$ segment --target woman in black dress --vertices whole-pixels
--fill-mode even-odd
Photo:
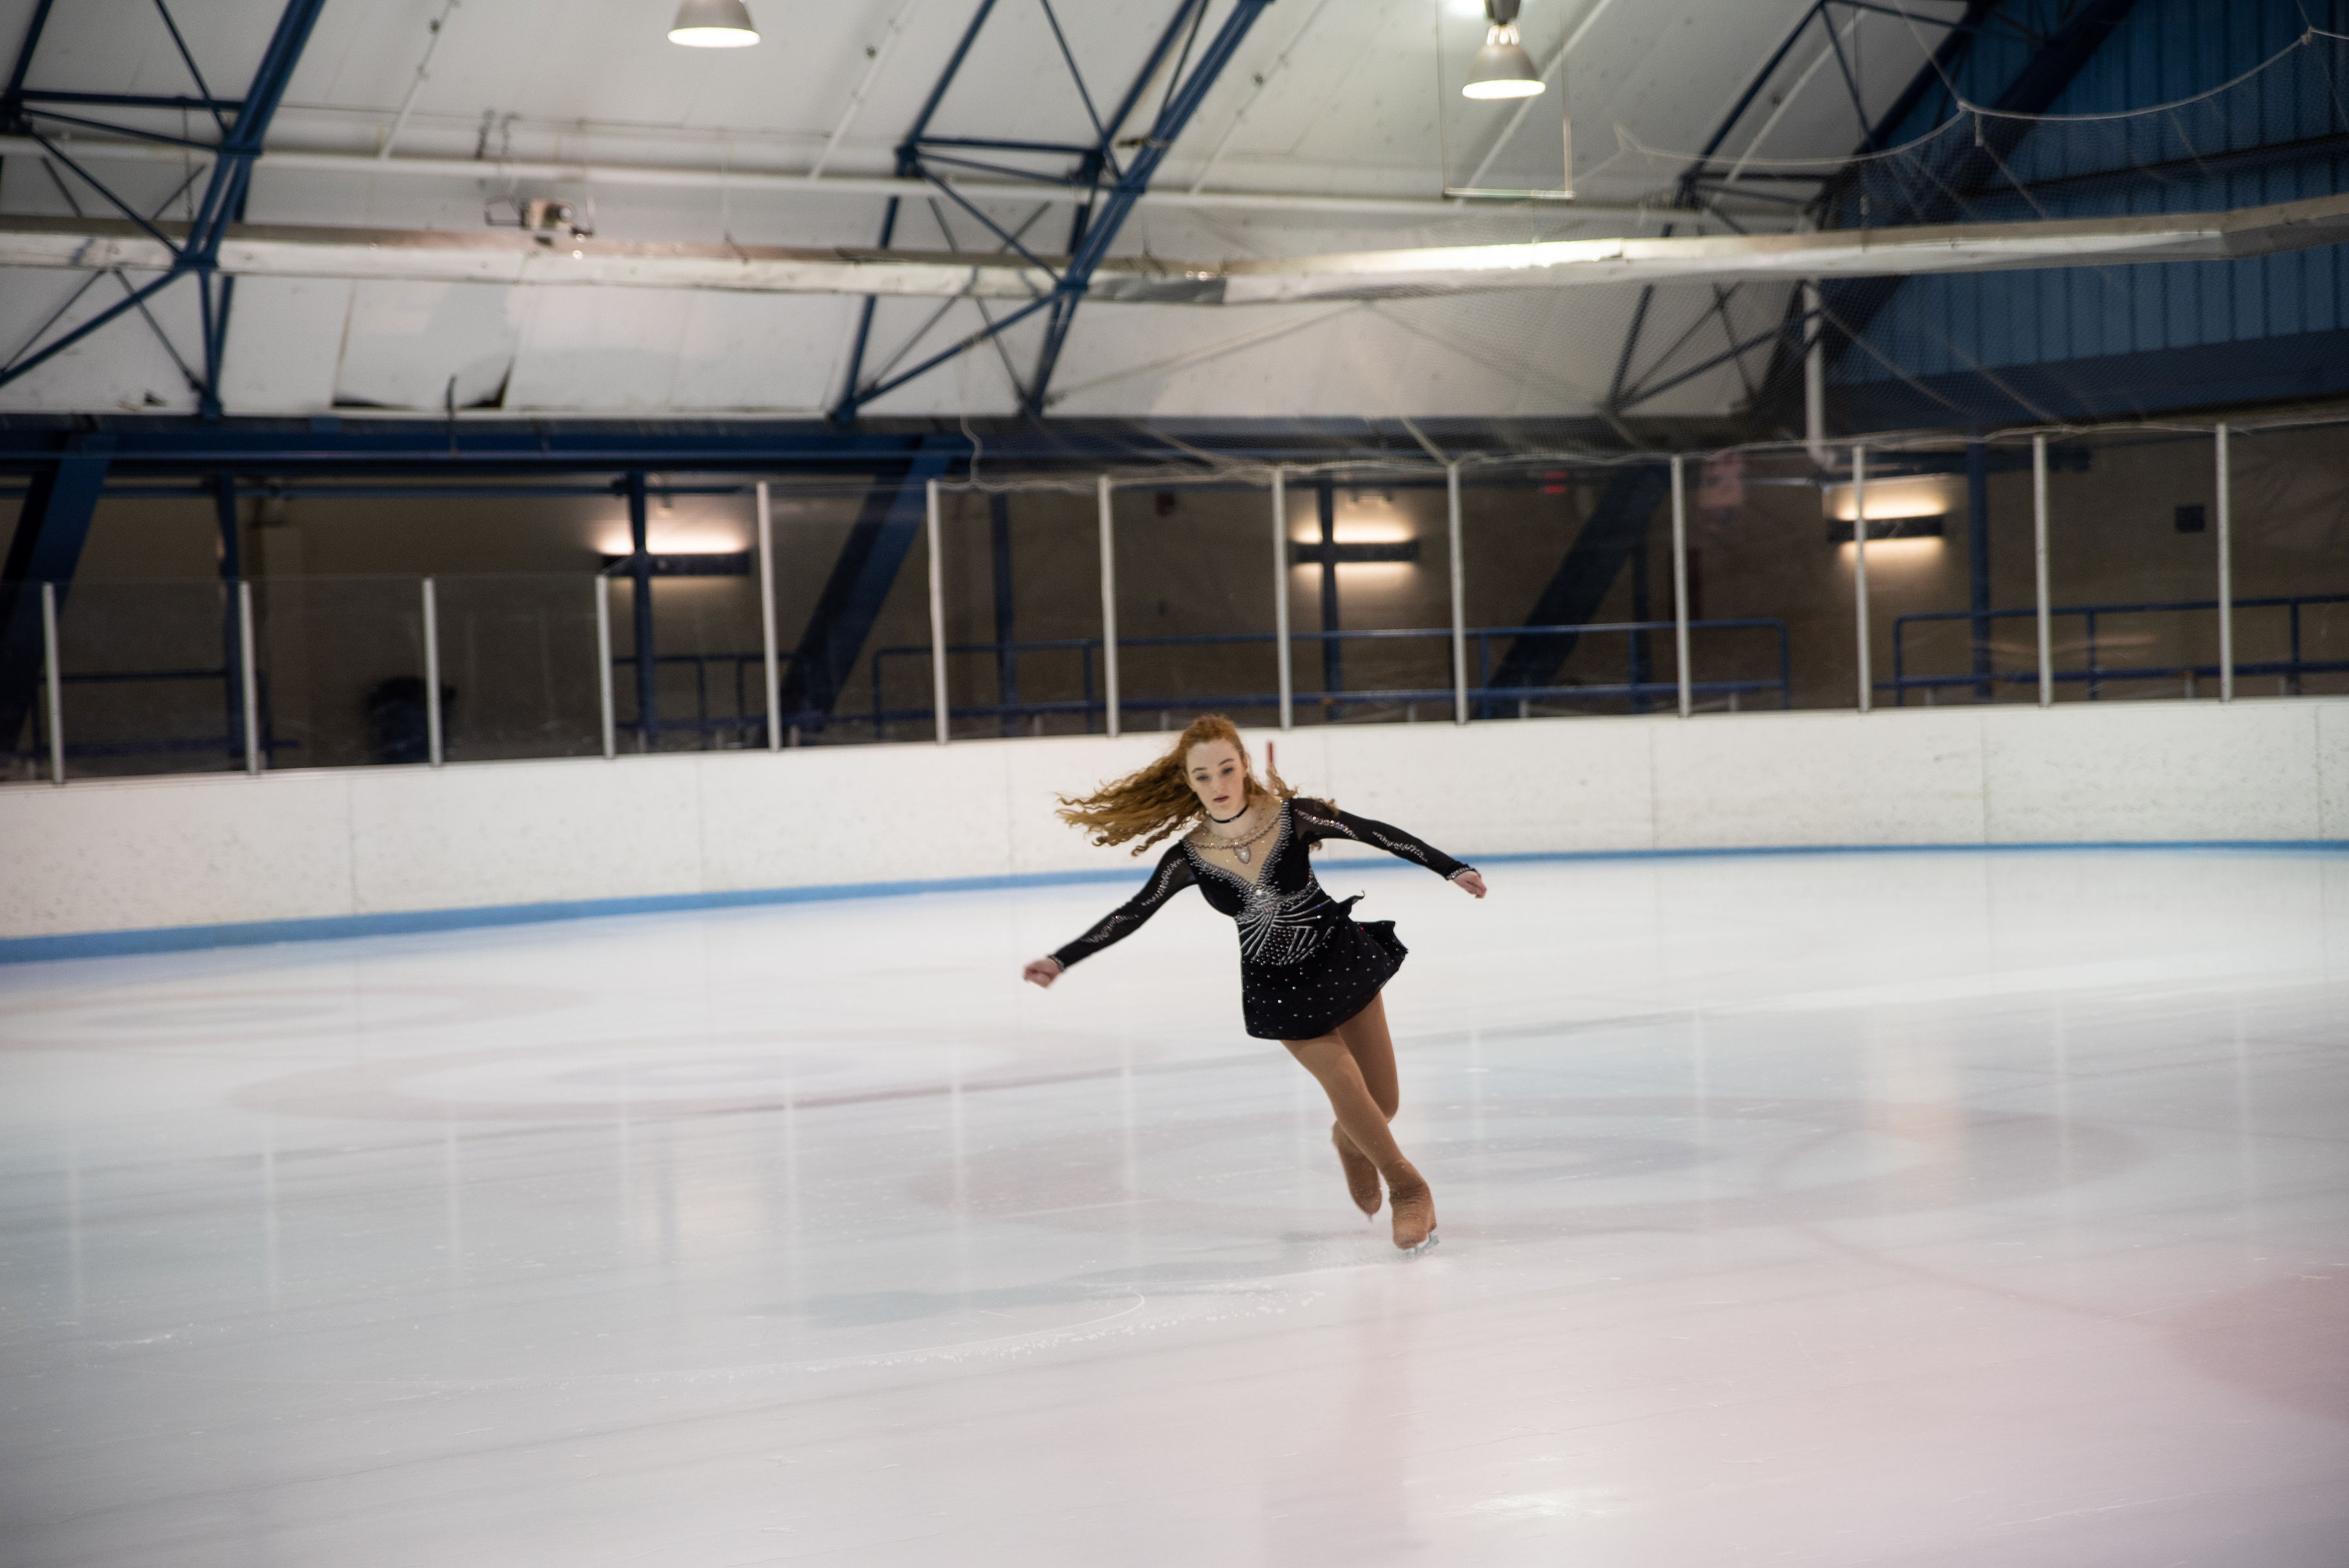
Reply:
[[[1331,1134],[1353,1201],[1368,1216],[1380,1208],[1381,1177],[1391,1198],[1394,1243],[1411,1252],[1433,1244],[1436,1220],[1429,1186],[1401,1152],[1387,1126],[1399,1106],[1399,1082],[1381,992],[1407,953],[1390,921],[1358,924],[1350,916],[1354,898],[1333,901],[1319,886],[1306,857],[1310,847],[1325,838],[1351,838],[1423,865],[1481,899],[1487,891],[1479,873],[1399,829],[1340,811],[1329,803],[1298,796],[1272,772],[1269,787],[1255,779],[1237,727],[1219,716],[1193,722],[1169,753],[1148,767],[1081,799],[1063,798],[1060,815],[1104,846],[1139,838],[1136,854],[1171,834],[1181,833],[1140,893],[1066,947],[1026,965],[1023,979],[1047,988],[1071,965],[1127,936],[1182,888],[1196,884],[1214,909],[1235,918],[1240,944],[1243,1012],[1249,1034],[1280,1041],[1325,1089],[1336,1116]]]

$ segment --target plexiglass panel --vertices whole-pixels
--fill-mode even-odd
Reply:
[[[2049,535],[2052,662],[2055,701],[2218,698],[2219,669],[2215,441],[2206,432],[2130,431],[2064,437],[2050,443]]]
[[[1220,713],[1245,726],[1268,726],[1278,722],[1273,517],[1270,486],[1237,483],[1123,486],[1113,493],[1120,667],[1123,729],[1179,730],[1201,713]]]
[[[269,766],[280,768],[423,763],[429,761],[421,578],[314,576],[256,582],[254,587],[262,738]],[[443,673],[444,715],[454,716],[460,695],[451,691]]]
[[[2335,426],[2232,433],[2230,437],[2236,695],[2244,699],[2349,693],[2349,430]]]
[[[172,582],[88,581],[59,589],[58,634],[66,766],[68,778],[213,771],[244,765],[233,591],[227,584],[198,580]],[[47,694],[44,687],[34,702],[31,751],[36,774],[47,776]]]
[[[1448,722],[1454,717],[1447,500],[1442,474],[1423,466],[1403,470],[1365,470],[1289,474],[1284,487],[1296,723]]]
[[[602,747],[595,600],[602,578],[574,574],[440,576],[435,579],[441,679],[450,699],[444,714],[444,756],[450,762],[600,754]],[[629,665],[615,670],[616,688],[625,683]]]
[[[971,739],[1098,732],[1105,722],[1106,681],[1102,649],[1098,512],[1094,493],[1080,481],[1059,484],[941,490],[942,587],[947,638],[947,671],[953,736]]]

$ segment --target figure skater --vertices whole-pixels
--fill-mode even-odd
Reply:
[[[1368,1217],[1381,1207],[1381,1178],[1391,1198],[1393,1244],[1410,1253],[1434,1245],[1437,1221],[1429,1186],[1400,1150],[1388,1125],[1399,1107],[1398,1075],[1381,992],[1408,952],[1389,920],[1358,924],[1350,914],[1357,897],[1334,902],[1319,886],[1306,858],[1310,846],[1327,838],[1351,838],[1426,867],[1481,900],[1487,889],[1479,873],[1406,833],[1297,794],[1268,768],[1268,787],[1255,777],[1238,730],[1226,718],[1211,715],[1188,725],[1171,751],[1146,767],[1081,798],[1062,797],[1059,815],[1103,846],[1137,839],[1136,855],[1171,834],[1182,834],[1139,893],[1071,943],[1025,966],[1024,980],[1049,988],[1069,966],[1129,935],[1179,890],[1196,883],[1211,906],[1237,922],[1245,1022],[1249,1035],[1280,1041],[1325,1089],[1335,1114],[1332,1137],[1352,1201]]]

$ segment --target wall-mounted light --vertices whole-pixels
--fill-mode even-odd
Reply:
[[[656,556],[712,556],[739,555],[750,547],[742,530],[721,523],[699,522],[670,523],[665,520],[656,522],[648,528],[647,551]],[[628,523],[625,519],[598,525],[594,545],[605,561],[627,557],[633,552]]]
[[[1939,548],[1945,534],[1947,518],[1957,504],[1956,486],[1962,482],[1950,477],[1928,474],[1870,480],[1866,488],[1868,537],[1872,549],[1878,543],[1900,543],[1911,550],[1929,552]],[[1842,484],[1827,486],[1823,493],[1828,543],[1848,547],[1854,544],[1857,516],[1857,502],[1855,485]]]
[[[1474,59],[1462,94],[1473,99],[1508,99],[1538,96],[1546,88],[1533,61],[1524,49],[1516,23],[1520,0],[1485,0],[1488,28],[1485,42]]]
[[[682,0],[667,36],[672,43],[693,47],[722,48],[750,47],[761,41],[743,0]]]

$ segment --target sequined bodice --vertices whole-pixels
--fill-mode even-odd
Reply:
[[[1256,880],[1219,865],[1185,838],[1166,850],[1143,891],[1054,955],[1065,967],[1127,936],[1185,886],[1197,885],[1211,906],[1236,921],[1243,962],[1277,966],[1296,963],[1318,950],[1330,922],[1345,919],[1344,907],[1330,898],[1314,876],[1307,852],[1309,844],[1329,838],[1343,838],[1371,845],[1450,877],[1469,867],[1396,827],[1339,811],[1323,802],[1298,796],[1282,804],[1278,824],[1261,844],[1262,858]]]

